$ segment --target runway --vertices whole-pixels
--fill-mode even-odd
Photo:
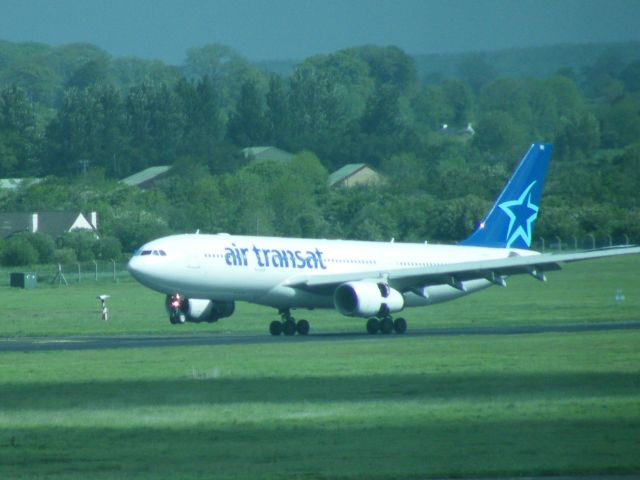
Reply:
[[[334,333],[312,333],[307,336],[273,337],[266,332],[258,334],[205,333],[194,335],[134,335],[98,336],[25,337],[0,338],[0,352],[28,352],[74,350],[89,350],[135,348],[153,348],[197,346],[248,345],[263,344],[350,341],[371,341],[387,339],[400,341],[404,338],[427,337],[498,335],[527,335],[549,333],[570,333],[623,330],[640,330],[640,320],[631,322],[587,324],[500,327],[434,328],[410,330],[403,335],[370,335],[364,332]]]

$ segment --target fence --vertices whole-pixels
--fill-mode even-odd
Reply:
[[[10,272],[31,272],[36,274],[37,278],[37,282],[41,285],[48,285],[52,284],[65,285],[92,282],[117,282],[130,277],[126,267],[128,261],[124,260],[119,261],[113,260],[108,261],[103,261],[83,262],[68,264],[52,264],[32,266],[16,267],[3,267],[0,271],[0,286],[9,286]]]
[[[546,237],[537,237],[533,239],[532,248],[539,251],[585,250],[618,246],[633,245],[640,243],[640,238],[633,238],[626,234],[615,236],[610,235],[603,237],[598,237],[592,234],[588,234],[585,236],[571,236],[568,238],[561,238],[560,236]]]

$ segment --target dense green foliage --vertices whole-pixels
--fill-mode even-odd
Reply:
[[[89,44],[53,48],[42,45],[0,42],[0,178],[37,176],[49,178],[43,183],[0,195],[1,211],[30,211],[68,208],[99,211],[102,233],[117,240],[126,252],[148,239],[167,232],[194,230],[344,238],[452,241],[466,236],[480,219],[531,141],[554,142],[555,152],[536,236],[583,243],[588,236],[640,239],[640,56],[633,56],[627,44],[598,49],[590,58],[583,49],[562,48],[553,58],[556,72],[522,77],[514,62],[505,67],[506,55],[457,56],[456,68],[443,68],[438,79],[422,57],[417,62],[398,48],[365,46],[309,58],[294,66],[289,76],[264,72],[226,47],[214,45],[191,49],[182,68],[134,59],[115,59]],[[383,186],[327,190],[327,174],[348,163],[366,163],[383,172],[387,180]],[[173,165],[172,176],[151,192],[144,193],[118,185],[117,180],[152,165]],[[241,154],[241,147],[270,144],[298,154],[291,164],[254,164]],[[476,135],[461,132],[471,123]],[[571,52],[581,52],[579,66]],[[527,63],[525,50],[517,58]],[[535,61],[540,51],[528,52]]]

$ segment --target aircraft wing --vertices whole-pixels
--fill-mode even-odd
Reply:
[[[544,272],[562,269],[560,264],[615,256],[640,253],[640,247],[616,247],[574,253],[554,254],[539,254],[523,256],[514,256],[502,259],[455,263],[431,267],[423,267],[380,270],[375,272],[368,271],[321,275],[302,275],[289,278],[283,285],[321,293],[330,293],[340,284],[351,281],[368,280],[382,280],[397,290],[403,292],[419,289],[428,286],[448,284],[455,288],[464,289],[462,282],[477,279],[485,279],[500,285],[504,285],[503,277],[519,274],[529,274],[540,280],[545,280]]]

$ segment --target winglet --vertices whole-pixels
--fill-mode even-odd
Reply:
[[[494,205],[487,216],[472,235],[459,244],[465,246],[479,246],[501,248],[515,248],[528,249],[531,245],[534,223],[537,218],[540,200],[548,165],[552,151],[552,144],[532,144]]]

